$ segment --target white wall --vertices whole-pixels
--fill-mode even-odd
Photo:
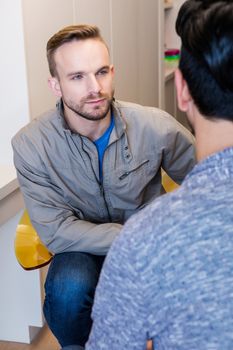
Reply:
[[[170,10],[166,10],[165,15],[165,42],[166,48],[180,48],[180,39],[176,33],[175,26],[175,24],[178,12],[181,6],[184,2],[184,0],[173,0],[173,8]]]
[[[104,37],[109,45],[116,70],[116,94],[118,98],[150,105],[158,105],[157,95],[158,91],[157,61],[158,57],[156,46],[157,41],[156,14],[157,3],[151,0],[129,0],[125,1],[121,0],[51,0],[47,1],[31,0],[0,0],[0,30],[3,34],[0,38],[1,51],[0,62],[0,74],[1,78],[0,93],[2,103],[0,107],[0,165],[12,165],[12,153],[10,141],[14,134],[31,119],[55,105],[55,99],[48,89],[47,84],[48,71],[46,57],[46,44],[48,39],[52,34],[63,26],[73,23],[87,22],[97,24],[100,28]]]
[[[1,79],[0,90],[1,101],[0,108],[0,165],[12,165],[12,153],[10,141],[13,135],[18,131],[20,127],[27,123],[29,119],[27,83],[25,66],[24,45],[21,8],[21,0],[0,0],[0,33],[1,31],[0,42],[1,51],[0,60],[0,75]]]
[[[48,88],[47,81],[49,74],[46,56],[46,45],[48,40],[55,32],[64,27],[73,23],[74,19],[74,0],[19,0],[22,2],[25,45],[26,58],[29,94],[30,120],[38,116],[48,110],[55,107],[56,99]]]
[[[33,0],[22,0],[27,69],[28,77],[30,108],[30,115],[31,119],[37,116],[55,105],[55,100],[47,86],[48,71],[46,57],[46,44],[50,36],[62,27],[74,23],[83,23],[94,24],[98,26],[109,47],[116,73],[115,78],[116,98],[153,106],[158,106],[159,84],[158,62],[162,57],[158,48],[159,31],[157,18],[160,7],[159,2],[154,0],[49,0],[45,1]]]

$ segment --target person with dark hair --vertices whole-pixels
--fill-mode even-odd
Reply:
[[[182,5],[177,18],[176,27],[182,43],[179,68],[176,72],[176,83],[179,107],[186,112],[196,136],[196,151],[198,163],[177,190],[157,199],[138,214],[129,219],[122,231],[111,247],[102,269],[96,293],[92,315],[94,322],[86,350],[115,350],[124,349],[145,350],[147,340],[152,339],[154,349],[205,350],[233,350],[233,63],[233,1],[206,1],[188,0]]]
[[[193,167],[195,163],[194,139],[191,133],[179,124],[173,117],[158,109],[114,100],[113,83],[114,69],[110,62],[109,51],[101,36],[98,27],[87,25],[74,25],[62,29],[47,42],[47,56],[51,75],[49,85],[53,92],[59,99],[56,110],[50,111],[35,120],[18,132],[12,141],[14,152],[14,159],[19,182],[32,223],[44,243],[54,255],[46,278],[44,312],[47,323],[61,345],[63,349],[82,349],[88,338],[92,322],[90,317],[95,289],[103,262],[110,246],[128,218],[164,192],[161,182],[161,166],[177,183],[181,183],[185,176]]]

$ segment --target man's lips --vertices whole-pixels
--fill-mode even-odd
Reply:
[[[99,99],[87,100],[86,103],[89,104],[98,104],[103,102],[107,99],[103,98],[97,98]]]

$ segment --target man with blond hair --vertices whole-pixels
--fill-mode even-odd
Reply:
[[[41,239],[54,255],[48,273],[45,286],[44,314],[50,328],[63,348],[78,349],[84,346],[88,338],[92,322],[90,317],[95,289],[103,262],[110,246],[128,218],[164,192],[161,183],[161,166],[177,183],[181,182],[194,165],[195,159],[192,135],[173,118],[166,113],[157,109],[114,100],[113,80],[114,68],[110,62],[109,51],[101,36],[97,27],[88,25],[76,25],[64,28],[50,38],[47,45],[47,56],[51,75],[49,85],[53,93],[59,100],[56,110],[51,111],[34,120],[20,131],[13,139],[14,159],[20,185],[31,220]]]

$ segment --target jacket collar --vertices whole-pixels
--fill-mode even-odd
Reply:
[[[132,154],[128,140],[127,133],[126,134],[127,125],[121,110],[119,102],[114,100],[112,104],[112,110],[115,120],[115,127],[112,131],[110,138],[109,143],[110,144],[116,141],[121,138],[122,138],[122,143],[121,141],[122,149],[122,154],[126,162],[129,163],[132,159],[133,158]]]
[[[111,142],[113,142],[118,139],[125,133],[126,129],[126,123],[119,107],[119,106],[118,102],[114,99],[111,106],[113,115],[114,117],[115,128],[113,130],[111,134],[110,141]]]
[[[71,133],[71,131],[65,119],[64,114],[64,108],[62,99],[59,99],[56,104],[56,108],[58,113],[58,118],[64,131],[70,133]]]

